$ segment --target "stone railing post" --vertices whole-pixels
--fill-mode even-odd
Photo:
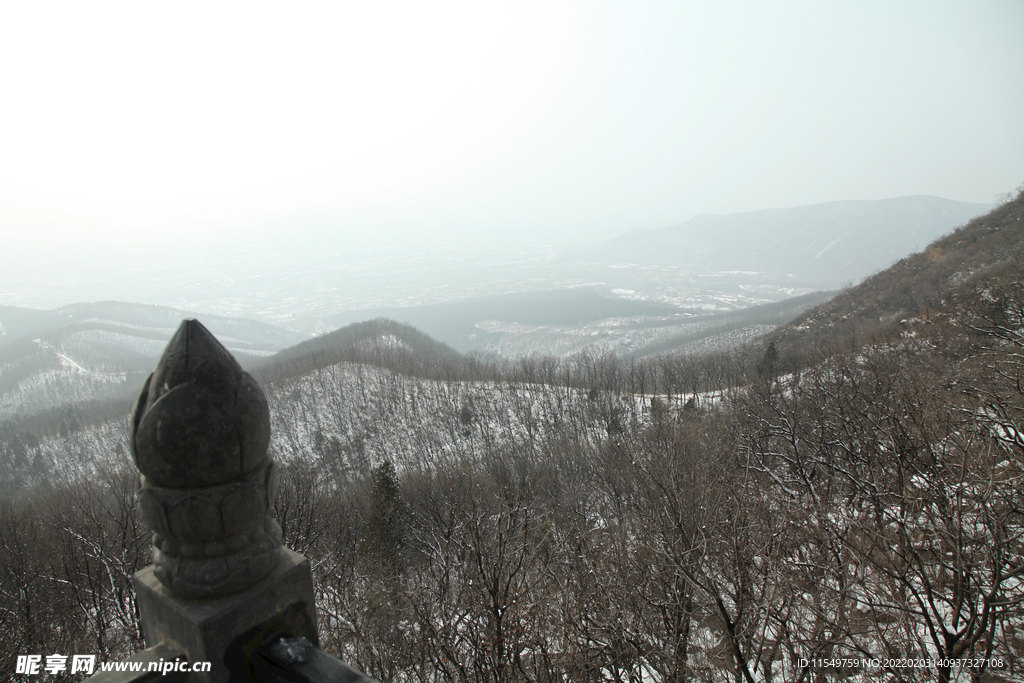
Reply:
[[[284,547],[273,504],[278,489],[274,463],[269,456],[270,422],[267,400],[257,383],[197,320],[183,320],[139,395],[130,420],[130,449],[141,474],[140,505],[143,517],[153,530],[153,563],[134,576],[142,627],[150,652],[179,653],[192,662],[211,662],[211,671],[190,674],[196,683],[222,683],[253,680],[274,680],[275,666],[303,665],[312,658],[326,658],[330,677],[322,680],[370,680],[319,651],[311,566],[306,558]],[[293,673],[280,680],[307,680]],[[149,680],[122,677],[118,680]]]

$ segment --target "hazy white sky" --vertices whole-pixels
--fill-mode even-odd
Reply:
[[[6,2],[0,12],[0,234],[5,241],[151,239],[168,227],[207,233],[315,216],[345,231],[592,230],[596,236],[681,222],[700,212],[720,213],[839,200],[926,194],[984,203],[1024,182],[1024,1],[767,2],[435,1],[428,2],[222,3]]]

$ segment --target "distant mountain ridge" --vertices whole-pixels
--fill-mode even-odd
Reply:
[[[196,315],[185,310],[171,307],[114,301],[102,301],[93,303],[77,303],[50,310],[42,310],[0,305],[0,345],[26,337],[52,334],[63,328],[79,330],[90,328],[109,330],[116,329],[127,335],[168,341],[182,318]],[[226,345],[242,352],[250,349],[254,351],[276,351],[304,340],[306,335],[250,319],[204,314],[202,320]]]
[[[82,401],[116,401],[135,394],[182,318],[195,315],[177,308],[110,301],[78,303],[51,310],[40,310],[0,305],[0,420],[18,413],[24,414]],[[307,339],[306,335],[253,320],[203,314],[202,320],[243,365],[248,365],[260,356],[267,356]]]
[[[955,228],[992,209],[991,205],[961,202],[930,196],[910,196],[881,200],[851,200],[789,208],[779,208],[723,215],[700,215],[680,225],[631,231],[605,242],[568,251],[567,258],[612,263],[677,264],[703,271],[752,271],[768,273],[826,289],[859,280],[922,248]]]

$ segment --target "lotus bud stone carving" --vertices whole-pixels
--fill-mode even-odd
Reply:
[[[153,528],[155,576],[176,596],[197,599],[229,594],[253,585],[274,569],[282,546],[280,528],[274,518],[273,503],[277,490],[276,470],[267,452],[270,434],[269,410],[264,394],[254,379],[242,369],[228,351],[197,320],[184,320],[141,390],[130,420],[130,441],[133,457],[143,477],[139,503],[145,520]]]

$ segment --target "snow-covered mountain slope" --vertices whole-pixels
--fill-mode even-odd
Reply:
[[[77,304],[51,311],[41,311],[0,306],[0,322],[3,332],[0,338],[0,419],[78,402],[118,398],[127,399],[138,389],[181,320],[192,314],[177,309],[112,302],[101,302],[96,304]],[[204,316],[223,344],[246,365],[302,340],[307,336],[254,321],[213,316]]]
[[[387,459],[400,468],[461,457],[474,458],[503,448],[525,448],[539,452],[557,442],[597,445],[611,433],[627,433],[638,429],[649,417],[649,399],[526,382],[446,381],[407,376],[390,369],[346,361],[322,367],[283,381],[263,384],[271,412],[272,436],[271,449],[279,463],[301,460],[329,476],[363,475]],[[10,487],[31,488],[45,479],[75,480],[127,458],[127,404],[120,413],[95,423],[81,419],[73,406],[53,413],[60,426],[40,435],[26,422],[15,419],[0,423],[0,476]]]

